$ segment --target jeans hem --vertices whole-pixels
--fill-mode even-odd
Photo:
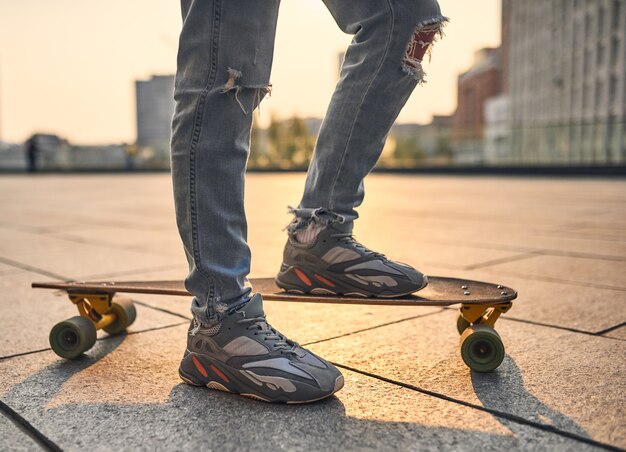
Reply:
[[[322,207],[316,208],[295,208],[289,207],[289,212],[295,216],[294,220],[286,228],[289,233],[294,233],[312,226],[316,226],[327,227],[333,224],[342,224],[349,225],[353,222],[346,217],[328,209]]]

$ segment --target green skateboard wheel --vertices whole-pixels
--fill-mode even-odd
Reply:
[[[111,308],[108,313],[116,314],[116,320],[111,324],[104,328],[104,331],[111,335],[116,335],[125,331],[136,319],[136,309],[131,299],[127,298],[114,298]]]
[[[96,329],[93,323],[89,319],[80,316],[76,316],[56,324],[52,329],[49,336],[49,340],[53,351],[61,357],[68,359],[72,359],[76,358],[91,348],[96,343]]]
[[[472,325],[465,330],[461,336],[460,340],[461,344],[461,355],[463,360],[470,369],[477,372],[490,372],[496,369],[503,361],[505,354],[505,349],[501,339],[497,332],[491,327],[484,325]]]
[[[459,315],[457,319],[457,328],[459,335],[462,335],[465,330],[472,325],[461,315]]]

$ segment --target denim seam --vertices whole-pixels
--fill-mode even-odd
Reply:
[[[354,121],[351,126],[349,135],[345,145],[337,171],[334,179],[332,185],[328,200],[329,210],[334,211],[333,195],[340,174],[345,161],[345,158],[349,144],[350,144],[356,121],[363,105],[364,100],[379,72],[387,56],[389,50],[391,39],[393,35],[394,21],[394,12],[390,0],[387,0],[387,4],[391,15],[390,26],[384,54],[382,56],[377,68],[361,98]]]
[[[208,290],[206,297],[207,317],[212,320],[215,316],[214,307],[212,302],[215,296],[215,282],[213,277],[203,269],[200,253],[197,220],[196,166],[196,155],[197,147],[202,130],[202,126],[206,105],[206,99],[216,77],[218,53],[218,46],[220,26],[221,0],[215,0],[214,5],[214,14],[212,35],[211,60],[211,65],[205,83],[205,88],[200,95],[196,109],[193,133],[190,145],[189,158],[189,170],[190,174],[189,181],[191,230],[192,240],[193,255],[198,273],[204,277],[208,285]]]

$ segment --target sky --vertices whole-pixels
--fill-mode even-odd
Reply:
[[[181,24],[179,0],[0,0],[0,140],[21,142],[34,132],[56,133],[75,143],[92,144],[134,141],[136,136],[134,80],[148,78],[152,74],[173,74],[176,68],[176,47]],[[345,50],[352,38],[339,30],[321,0],[283,0],[280,11],[271,81],[273,88],[272,96],[262,101],[261,125],[267,124],[271,116],[286,118],[296,114],[302,117],[323,117],[337,79],[338,53]],[[433,114],[451,114],[455,109],[457,76],[471,65],[475,49],[500,45],[500,0],[439,0],[443,14],[452,19],[445,31],[446,35],[434,48],[431,62],[426,65],[427,85],[416,88],[397,121],[403,123],[428,122]]]

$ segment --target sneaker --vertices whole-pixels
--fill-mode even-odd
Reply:
[[[187,347],[179,369],[180,376],[184,382],[197,386],[203,386],[267,402],[302,403],[314,402],[330,396],[343,387],[344,381],[342,374],[333,365],[286,338],[266,322],[261,295],[257,293],[242,307],[229,315],[218,325],[204,329],[193,319],[189,329]]]
[[[355,240],[348,225],[333,223],[320,231],[311,243],[300,243],[291,232],[283,253],[283,262],[276,278],[276,284],[287,292],[303,294],[336,295],[367,297],[397,297],[410,294],[424,288],[428,282],[427,277],[407,264],[391,261],[382,254],[372,251]]]

